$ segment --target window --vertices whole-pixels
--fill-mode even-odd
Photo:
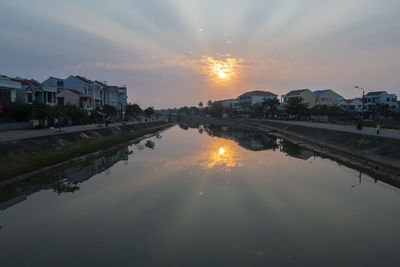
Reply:
[[[386,102],[390,102],[390,98],[386,98]]]
[[[371,102],[371,99],[369,98],[368,97],[367,102]]]
[[[392,102],[396,102],[396,98],[392,98],[391,100]]]
[[[33,100],[32,93],[28,93],[27,96],[27,101],[28,103],[32,103]]]
[[[395,110],[393,109],[396,109],[396,107],[397,106],[393,105],[392,104],[391,109]]]

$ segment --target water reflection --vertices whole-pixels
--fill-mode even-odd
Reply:
[[[101,173],[107,175],[111,175],[111,168],[117,163],[121,161],[123,162],[125,166],[128,165],[129,157],[133,152],[128,146],[121,149],[107,153],[102,156],[74,166],[33,177],[31,179],[0,189],[0,210],[4,210],[26,200],[28,196],[43,190],[53,190],[56,194],[68,193],[72,193],[80,189],[80,185],[94,176]],[[152,140],[147,140],[144,145],[140,143],[134,145],[133,148],[138,151],[142,151],[145,146],[154,149],[155,144]],[[156,136],[159,140],[161,137]]]

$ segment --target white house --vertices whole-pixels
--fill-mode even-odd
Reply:
[[[339,107],[343,110],[353,112],[351,111],[358,112],[362,112],[362,104],[363,106],[362,99],[360,98],[357,98],[353,99],[347,99],[349,100],[344,99],[338,102],[337,105]]]
[[[21,83],[17,81],[15,81],[4,75],[0,75],[0,102],[14,102],[17,98],[17,90],[21,90]]]
[[[248,103],[252,105],[264,102],[264,100],[271,99],[277,99],[277,95],[272,93],[268,91],[260,91],[256,90],[258,91],[253,91],[247,92],[243,94],[238,97],[238,101],[242,103]]]
[[[370,92],[365,95],[365,110],[368,112],[372,112],[376,111],[376,108],[377,104],[384,105],[388,105],[389,109],[393,111],[397,110],[397,96],[394,94],[390,94],[385,91],[377,91],[373,92]]]

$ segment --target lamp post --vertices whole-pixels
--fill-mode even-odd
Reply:
[[[364,113],[365,97],[365,93],[364,88],[358,87],[360,86],[353,86],[357,89],[359,89],[363,91],[362,100],[362,121],[364,118]]]

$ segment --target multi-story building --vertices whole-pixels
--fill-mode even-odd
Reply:
[[[394,111],[398,110],[397,97],[395,94],[390,94],[385,91],[376,91],[374,92],[370,92],[365,95],[365,111],[368,112],[376,112],[377,110],[378,105],[387,105],[389,110]]]
[[[92,96],[93,105],[96,109],[100,110],[103,108],[104,102],[104,91],[107,86],[105,83],[97,81],[95,81],[90,91],[90,93]]]

